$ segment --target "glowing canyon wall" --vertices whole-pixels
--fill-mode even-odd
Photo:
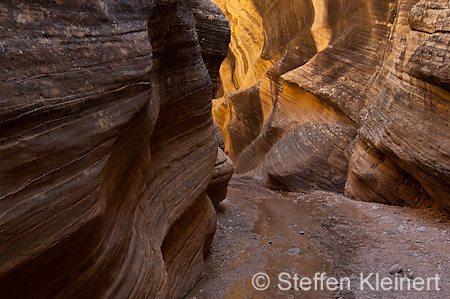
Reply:
[[[314,188],[342,192],[353,199],[418,207],[450,208],[450,70],[450,10],[447,1],[406,0],[370,1],[348,0],[331,1],[321,0],[214,0],[229,19],[232,37],[227,58],[221,66],[220,73],[223,84],[213,105],[213,114],[224,136],[226,151],[235,164],[237,172],[263,177],[269,187],[287,190],[307,191]]]

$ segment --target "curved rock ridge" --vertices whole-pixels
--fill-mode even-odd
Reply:
[[[215,134],[218,145],[218,150],[216,162],[212,176],[211,180],[206,190],[206,193],[213,203],[213,205],[217,208],[219,203],[226,198],[227,194],[227,190],[228,184],[234,172],[233,162],[231,160],[224,152],[225,144],[219,128],[216,121],[214,121]]]
[[[209,0],[192,0],[192,6],[195,19],[195,23],[202,54],[203,60],[208,70],[212,83],[212,91],[213,95],[217,93],[218,89],[222,89],[220,80],[219,69],[222,63],[227,56],[228,52],[228,46],[230,42],[230,26],[228,20],[218,6]]]
[[[235,84],[213,103],[213,115],[219,126],[225,141],[225,151],[233,161],[237,172],[264,177],[269,187],[289,190],[304,191],[312,188],[339,191],[354,199],[417,207],[433,207],[439,209],[450,209],[450,119],[449,66],[450,9],[446,1],[414,0],[366,1],[291,0],[269,1],[214,0],[230,20],[232,35],[228,57],[221,66],[221,77],[226,87]],[[242,69],[254,75],[251,81],[242,75]],[[257,59],[265,59],[264,67]]]
[[[260,79],[263,74],[274,62],[274,60],[263,56],[262,50],[264,45],[264,33],[263,20],[252,0],[238,0],[234,1],[222,0],[214,0],[213,2],[217,4],[229,20],[231,32],[231,41],[228,50],[228,55],[220,67],[220,74],[222,87],[216,95],[220,96],[231,91],[248,88],[255,84]]]
[[[213,68],[226,53],[226,38],[206,33],[211,26],[204,22],[222,21],[213,27],[226,35],[228,31],[221,11],[212,10],[209,1],[195,1],[195,8],[190,0],[68,1],[63,0],[34,2],[14,0],[0,3],[0,59],[3,70],[0,75],[2,95],[0,108],[0,298],[179,298],[184,296],[203,273],[204,258],[208,252],[215,230],[215,212],[213,204],[206,194],[207,187],[218,183],[211,180],[217,160],[223,162],[224,157],[217,155],[218,149],[211,113],[211,79],[203,59],[207,56],[212,63],[208,65],[212,78],[218,71]],[[200,48],[199,35],[208,47]]]

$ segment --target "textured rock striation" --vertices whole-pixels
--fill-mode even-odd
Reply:
[[[218,6],[209,0],[192,0],[192,8],[194,13],[196,29],[201,49],[203,60],[209,72],[212,83],[212,91],[213,96],[221,86],[219,71],[222,61],[227,57],[228,49],[228,45],[230,42],[230,28],[228,20]]]
[[[215,231],[215,210],[205,191],[211,182],[216,162],[218,149],[211,113],[211,79],[203,59],[207,55],[213,63],[206,65],[213,74],[215,65],[226,53],[225,38],[208,42],[216,34],[207,34],[208,22],[223,18],[220,12],[212,10],[208,1],[195,1],[195,8],[189,0],[121,1],[14,1],[0,3],[0,62],[3,68],[0,78],[2,94],[0,108],[0,298],[180,298],[186,293],[203,273],[204,261]],[[222,20],[216,30],[227,33],[227,27]],[[209,46],[201,49],[198,36]],[[201,18],[203,8],[211,18]]]
[[[218,144],[216,164],[213,172],[211,180],[206,190],[208,196],[212,201],[214,206],[217,207],[222,200],[226,198],[227,194],[227,190],[228,184],[234,172],[233,162],[231,160],[224,152],[225,144],[219,128],[216,122],[214,120],[214,124],[216,140]]]
[[[360,200],[418,207],[450,208],[450,95],[449,91],[450,57],[450,10],[447,1],[413,0],[365,1],[289,0],[272,1],[255,0],[214,0],[230,20],[232,35],[228,56],[222,65],[220,72],[225,94],[213,102],[213,114],[222,132],[226,144],[225,151],[235,163],[236,171],[264,177],[268,187],[299,191],[321,189],[344,192],[349,197]]]

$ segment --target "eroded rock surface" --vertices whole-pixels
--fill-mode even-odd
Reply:
[[[227,190],[228,184],[234,172],[233,162],[231,160],[224,152],[225,144],[222,136],[220,130],[216,121],[214,121],[215,136],[218,144],[218,150],[216,162],[212,176],[211,180],[206,190],[208,197],[212,200],[213,204],[216,208],[221,201],[226,198],[227,194]]]
[[[206,39],[215,36],[196,32],[195,24],[206,29],[208,18],[195,18],[190,0],[127,1],[8,1],[0,4],[0,62],[2,66],[0,114],[0,298],[178,298],[187,293],[203,272],[204,263],[215,229],[215,210],[206,193],[217,158],[217,146],[211,114],[211,81],[202,56],[206,51],[213,62],[221,58],[224,38],[217,43]],[[201,34],[209,49],[201,52],[198,38]],[[196,15],[201,15],[202,6],[198,0],[195,7]],[[216,17],[208,9],[208,16]]]
[[[195,23],[202,54],[203,60],[209,72],[212,83],[212,90],[213,96],[217,91],[217,90],[222,88],[219,73],[219,69],[223,60],[227,57],[228,49],[228,45],[230,42],[230,28],[228,20],[218,6],[209,0],[192,0],[192,6],[196,22]]]
[[[347,161],[344,155],[345,148],[356,134],[356,130],[352,126],[319,124],[321,125],[317,126],[312,123],[308,123],[300,127],[292,129],[285,137],[272,147],[267,156],[266,163],[263,164],[264,170],[268,177],[266,182],[269,187],[293,191],[299,190],[304,191],[312,189],[318,189],[343,192],[344,190],[347,174]],[[280,165],[284,166],[280,172]]]
[[[213,113],[225,139],[225,151],[234,162],[237,172],[262,176],[269,186],[289,190],[336,189],[355,199],[418,207],[450,208],[450,116],[449,69],[449,26],[450,18],[448,2],[435,0],[345,1],[288,0],[270,1],[214,0],[230,20],[232,35],[229,53],[221,68],[221,73],[225,94],[213,102]],[[323,128],[339,128],[352,128],[351,133],[331,138],[323,133]]]

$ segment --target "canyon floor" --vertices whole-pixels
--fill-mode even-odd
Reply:
[[[219,206],[217,231],[207,262],[205,275],[186,297],[192,299],[227,298],[450,298],[450,215],[427,210],[422,210],[371,203],[354,201],[338,194],[320,191],[309,193],[298,193],[268,190],[258,179],[242,176],[234,176],[230,182],[227,197]],[[325,284],[322,291],[320,281],[314,286],[315,273],[326,273],[326,277],[334,277],[338,280],[344,279],[336,292],[328,290]],[[259,272],[265,272],[271,281],[270,286],[265,291],[257,291],[252,284],[252,277]],[[384,289],[389,289],[389,280],[395,290],[383,290],[379,284],[379,291],[370,289],[376,288],[377,274],[379,283],[383,277],[388,277]],[[311,288],[308,292],[307,281],[303,286],[293,280],[296,273],[299,278],[311,279]],[[403,270],[397,274],[389,274],[398,264]],[[427,278],[435,278],[438,273],[439,281],[429,279],[431,289],[427,292]],[[420,291],[420,278],[425,279],[424,290]],[[403,280],[404,291],[399,290],[401,277],[408,277]],[[289,282],[279,280],[279,273],[288,273],[281,277]],[[417,289],[413,288],[412,282],[416,277]],[[257,282],[263,287],[264,281],[261,277]],[[411,291],[407,290],[407,281],[411,283]]]

